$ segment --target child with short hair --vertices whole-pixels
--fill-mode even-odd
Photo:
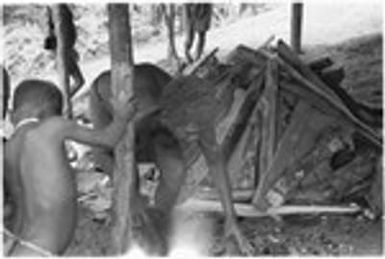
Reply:
[[[79,126],[74,122],[62,117],[63,99],[62,95],[58,88],[51,82],[39,80],[25,80],[15,89],[11,119],[15,127],[14,133],[5,145],[4,170],[5,183],[9,187],[14,205],[14,217],[5,234],[9,237],[4,246],[8,251],[4,250],[7,256],[38,256],[59,254],[63,253],[70,243],[76,226],[77,208],[75,175],[70,166],[66,154],[64,144],[65,140],[72,140],[92,145],[112,147],[117,143],[123,134],[128,121],[132,119],[135,113],[135,106],[133,100],[125,100],[125,103],[111,103],[113,111],[113,121],[105,128],[98,130],[94,130]],[[138,114],[135,119],[142,116]]]

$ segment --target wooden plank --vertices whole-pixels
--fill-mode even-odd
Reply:
[[[261,47],[256,50],[247,46],[242,44],[241,44],[237,46],[237,48],[232,52],[231,52],[227,58],[227,62],[231,64],[241,64],[246,62],[250,63],[258,70],[262,69],[265,65],[267,60],[267,57],[263,54],[258,51],[257,50],[260,50],[265,48]]]
[[[320,74],[320,78],[324,81],[327,86],[332,87],[339,87],[340,83],[341,83],[345,76],[345,72],[343,66],[339,66],[337,67],[330,67],[323,70],[322,71]]]
[[[315,92],[318,96],[326,101],[331,105],[338,111],[348,119],[352,122],[355,127],[360,130],[360,132],[380,148],[382,148],[382,137],[370,127],[364,123],[354,115],[347,109],[345,105],[343,105],[343,101],[339,98],[333,93],[329,94],[331,90],[325,91],[324,89],[329,87],[322,83],[323,87],[321,88],[308,79],[304,77],[292,67],[283,60],[278,58],[279,65],[289,72],[290,75],[301,84],[309,88],[310,90]]]
[[[259,108],[256,104],[248,120],[247,125],[228,160],[228,166],[227,166],[231,182],[233,187],[238,188],[250,188],[255,189],[256,183],[258,167],[255,162],[259,157],[258,146],[261,139],[260,134],[260,122],[258,114],[259,112]],[[251,197],[247,198],[250,202]]]
[[[281,139],[277,148],[273,161],[267,165],[265,164],[260,166],[259,179],[258,185],[255,193],[253,197],[252,203],[260,209],[265,210],[271,206],[265,196],[267,191],[276,180],[280,177],[282,172],[288,164],[291,164],[300,150],[296,151],[295,148],[302,136],[304,130],[306,129],[307,125],[306,121],[311,113],[311,109],[309,105],[303,101],[300,101],[293,112],[292,120]]]
[[[229,161],[231,156],[238,141],[241,137],[247,124],[254,107],[262,92],[262,85],[264,77],[264,73],[262,70],[254,79],[252,84],[247,91],[243,103],[239,109],[232,126],[227,129],[222,141],[221,142],[221,146],[224,153],[225,161]],[[208,173],[208,169],[204,157],[200,154],[197,159],[190,159],[186,164],[188,171],[185,185],[184,186],[178,199],[178,203],[181,203],[191,196],[196,190],[200,182],[205,178]],[[222,94],[220,100],[225,99]],[[192,148],[190,154],[194,153]],[[221,82],[225,84],[227,82]]]
[[[378,114],[381,116],[376,116],[375,112],[371,115],[372,111],[354,104],[349,97],[333,85],[326,84],[297,57],[281,39],[278,43],[278,51],[282,59],[280,59],[280,64],[286,68],[297,80],[306,85],[321,96],[329,101],[333,106],[339,110],[352,121],[355,126],[368,138],[374,142],[378,147],[382,146],[382,138],[381,134],[377,134],[369,125],[376,127],[382,127],[382,114]]]
[[[264,69],[262,69],[253,82],[247,91],[245,98],[239,110],[235,120],[232,124],[222,143],[222,148],[225,159],[227,160],[231,155],[247,124],[251,114],[262,93],[264,77]]]
[[[269,119],[269,129],[270,133],[269,144],[269,156],[272,158],[276,149],[277,144],[278,140],[277,138],[278,132],[277,134],[278,115],[279,109],[278,104],[279,106],[279,99],[278,101],[279,95],[278,68],[278,64],[275,58],[269,60],[267,64],[266,77],[266,83],[265,88],[266,93],[269,97],[268,98],[270,106],[268,121]]]
[[[133,120],[127,124],[126,133],[122,139],[114,150],[114,154],[115,162],[113,174],[113,184],[114,188],[113,193],[113,223],[111,236],[112,248],[116,254],[121,254],[125,252],[131,244],[133,238],[131,214],[132,210],[131,201],[135,194],[136,174],[135,158],[134,153],[134,129]],[[109,29],[111,60],[111,84],[114,102],[123,102],[134,95],[133,82],[133,62],[131,38],[131,30],[129,8],[129,4],[108,4]]]
[[[54,19],[55,27],[54,25],[55,33],[57,40],[57,51],[56,60],[59,77],[59,85],[62,91],[65,101],[65,105],[64,109],[65,111],[65,115],[69,118],[73,118],[72,104],[70,96],[70,85],[68,68],[66,64],[66,56],[71,55],[68,53],[64,43],[69,41],[66,39],[67,35],[65,33],[65,26],[66,26],[63,15],[63,11],[59,3],[52,6],[52,14]]]
[[[264,211],[259,210],[250,204],[235,203],[234,206],[237,216],[250,218],[272,216],[282,215],[305,214],[323,214],[327,213],[340,214],[351,214],[360,211],[360,207],[356,206],[323,206],[311,205],[307,206],[303,205],[287,205],[278,207],[274,207]],[[196,211],[223,212],[223,210],[220,201],[211,201],[205,200],[191,199],[182,204],[177,208],[179,209]]]
[[[300,59],[283,40],[279,40],[277,50],[282,61],[286,62],[286,66],[289,66],[295,70],[305,78],[312,82],[315,85],[327,94],[331,100],[333,100],[338,103],[339,99],[322,81],[310,68],[303,63]],[[279,62],[282,63],[284,62]]]
[[[325,56],[327,57],[323,57],[310,61],[307,65],[313,72],[317,73],[322,71],[322,70],[327,68],[333,65],[335,63],[329,58],[331,57]]]
[[[298,58],[283,41],[280,41],[281,45],[281,49],[278,48],[279,53],[285,56],[285,60],[279,57],[277,57],[280,66],[286,70],[294,79],[316,93],[319,97],[325,100],[333,107],[346,117],[363,135],[375,144],[378,148],[382,148],[382,136],[367,125],[354,115],[351,112],[343,103],[344,103],[326,84],[305,65]],[[259,52],[267,57],[274,56],[270,53],[262,50],[257,50]],[[286,62],[288,59],[290,63]],[[306,77],[302,74],[305,73]]]
[[[319,98],[319,96],[307,88],[302,86],[303,85],[296,84],[296,82],[287,80],[288,79],[285,79],[281,80],[280,85],[283,89],[292,93],[298,96],[303,100],[307,100],[307,101],[311,106],[315,107],[321,111],[323,112],[331,115],[340,117],[341,119],[345,119],[345,117],[338,111],[329,105],[329,104],[325,99]]]
[[[277,118],[278,88],[277,82],[278,72],[277,62],[273,57],[268,60],[267,64],[267,68],[265,71],[265,88],[264,93],[259,104],[260,109],[262,116],[261,140],[260,149],[259,173],[260,175],[266,172],[270,166],[273,161],[275,151],[277,143]]]
[[[382,127],[382,109],[378,109],[372,108],[356,101],[340,86],[340,82],[343,78],[344,75],[343,68],[340,67],[335,69],[327,69],[323,71],[321,75],[321,79],[325,82],[344,103],[353,114],[362,121],[371,127],[380,128]]]

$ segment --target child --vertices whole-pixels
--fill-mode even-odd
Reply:
[[[72,140],[94,145],[112,147],[118,142],[124,131],[127,122],[132,119],[135,109],[132,101],[126,100],[126,103],[111,103],[113,111],[113,121],[105,128],[98,130],[92,130],[79,126],[74,122],[61,117],[63,100],[61,93],[54,84],[46,81],[36,80],[28,80],[22,82],[15,91],[11,116],[12,122],[15,126],[15,132],[5,145],[5,182],[9,187],[14,204],[14,219],[5,235],[12,241],[6,242],[5,248],[9,248],[6,253],[11,256],[36,256],[62,254],[71,241],[76,225],[77,209],[75,176],[67,160],[64,145],[65,140]]]

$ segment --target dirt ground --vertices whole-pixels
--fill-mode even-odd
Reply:
[[[315,255],[332,256],[369,255],[373,256],[382,254],[382,221],[368,221],[359,216],[301,216],[297,215],[284,218],[281,222],[268,218],[250,219],[242,221],[241,225],[249,240],[252,241],[256,249],[255,255],[303,255],[310,256]],[[219,255],[224,251],[219,249],[219,251],[211,255]]]

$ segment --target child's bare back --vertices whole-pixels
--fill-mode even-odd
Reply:
[[[64,145],[65,140],[69,139],[88,144],[112,147],[119,139],[123,132],[128,119],[132,117],[134,109],[131,105],[117,107],[115,104],[114,120],[110,125],[101,130],[92,130],[79,126],[74,122],[60,117],[62,108],[62,99],[60,91],[53,84],[43,81],[32,80],[22,82],[16,90],[14,100],[14,110],[12,114],[12,120],[16,127],[15,132],[5,146],[5,182],[10,190],[14,203],[14,217],[9,227],[16,240],[9,251],[9,255],[15,256],[20,255],[30,256],[63,253],[72,239],[76,225],[76,215],[77,211],[75,175],[68,161]]]

